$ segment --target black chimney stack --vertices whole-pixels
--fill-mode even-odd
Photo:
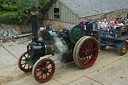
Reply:
[[[31,10],[32,24],[32,41],[37,41],[38,39],[38,15],[37,6],[33,6]]]
[[[128,12],[127,14],[127,20],[128,18]]]

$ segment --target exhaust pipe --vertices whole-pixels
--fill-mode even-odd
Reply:
[[[32,41],[38,41],[38,15],[37,6],[33,6],[31,10],[32,24]]]
[[[27,34],[23,34],[11,37],[14,39],[25,37],[27,36],[31,36],[32,34],[33,33],[29,33]]]

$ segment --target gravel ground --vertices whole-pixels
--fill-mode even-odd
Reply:
[[[17,42],[8,42],[0,44],[0,81],[0,85],[128,85],[128,61],[127,63],[128,57],[128,53],[127,53],[123,56],[119,56],[116,50],[116,48],[108,47],[104,50],[103,51],[99,51],[99,55],[96,61],[92,67],[85,69],[80,69],[80,68],[76,66],[74,62],[67,63],[63,63],[57,60],[55,60],[55,67],[56,65],[55,73],[52,78],[48,82],[44,83],[40,83],[36,81],[33,77],[31,72],[29,73],[25,73],[21,71],[18,67],[17,63],[18,59],[22,53],[26,51],[26,47],[29,42],[32,42],[30,41],[26,41],[21,43]]]

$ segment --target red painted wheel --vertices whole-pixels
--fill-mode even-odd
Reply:
[[[77,47],[75,46],[76,49],[74,49],[75,51],[74,50],[75,53],[73,57],[74,57],[74,61],[76,65],[82,68],[87,68],[93,65],[97,58],[98,54],[98,44],[96,40],[97,39],[92,38],[94,37],[85,36],[84,38],[80,39],[80,41],[78,41]]]
[[[55,71],[55,64],[54,63],[51,59],[45,58],[41,59],[39,59],[34,65],[33,69],[32,74],[37,81],[40,82],[45,82],[49,80],[50,80],[53,75]]]
[[[26,64],[25,60],[30,58],[29,54],[26,52],[21,55],[21,56],[18,60],[18,66],[20,69],[21,70],[25,72],[29,72],[32,71],[32,67],[27,64]]]

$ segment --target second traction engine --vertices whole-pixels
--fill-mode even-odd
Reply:
[[[51,58],[45,55],[53,55],[56,53],[62,53],[62,62],[67,62],[74,61],[77,66],[81,68],[87,68],[93,65],[97,58],[98,54],[98,45],[96,39],[92,37],[88,36],[84,36],[84,29],[81,27],[77,25],[73,27],[70,29],[64,29],[60,31],[51,30],[43,29],[42,32],[42,40],[39,41],[38,38],[38,17],[37,19],[38,13],[37,8],[35,5],[32,9],[31,13],[32,19],[32,42],[28,44],[26,52],[22,54],[18,61],[18,65],[21,70],[25,72],[29,72],[32,71],[32,74],[37,81],[41,82],[45,82],[49,80],[50,80],[54,73],[55,69],[55,65],[52,59],[49,59]],[[63,49],[66,48],[66,50],[60,50]]]

